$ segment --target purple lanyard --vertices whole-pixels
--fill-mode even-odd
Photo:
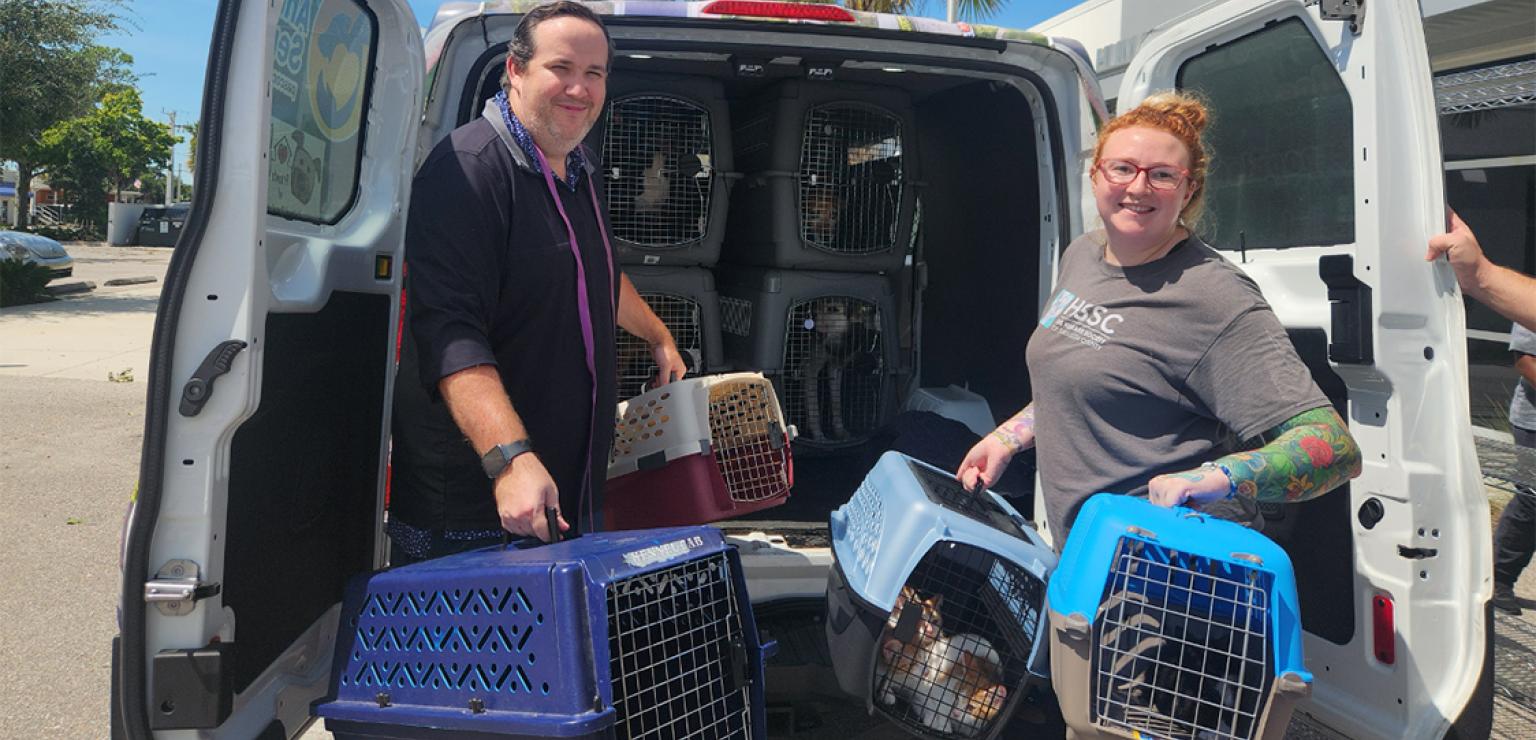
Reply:
[[[598,382],[595,365],[595,339],[584,263],[574,228],[564,208],[547,160],[536,143],[533,148],[539,162],[549,192],[568,233],[568,239],[576,267],[578,308],[581,321],[586,363],[591,383],[591,394],[588,441],[583,460],[584,471],[582,499],[588,510],[589,530],[595,514],[592,510],[590,457],[597,420],[597,388]],[[588,189],[604,245],[608,268],[609,297],[614,294],[613,252],[590,173],[588,174]]]

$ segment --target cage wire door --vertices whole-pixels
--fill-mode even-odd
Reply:
[[[704,238],[708,225],[713,181],[711,121],[708,111],[689,102],[665,95],[644,94],[629,96],[612,103],[604,143],[604,163],[611,224],[615,237],[643,249],[667,249],[685,246]]]
[[[813,442],[836,442],[862,438],[873,432],[880,422],[885,369],[881,310],[874,302],[843,296],[828,296],[792,303],[787,317],[783,364],[784,404],[787,417],[800,431],[802,440]]]
[[[742,620],[726,554],[722,553],[610,583],[607,595],[610,660],[613,702],[617,715],[615,730],[619,740],[750,739],[752,725],[749,674]]]
[[[880,638],[873,679],[873,693],[877,707],[891,719],[935,738],[968,738],[986,734],[1007,720],[1028,678],[1028,665],[1043,617],[1044,583],[1015,563],[986,550],[958,542],[939,542],[924,556],[910,576]]]
[[[1248,740],[1258,735],[1273,674],[1268,611],[1269,575],[1259,570],[1185,554],[1138,539],[1120,538],[1110,580],[1095,628],[1093,713],[1099,725],[1179,740]]]
[[[669,294],[644,292],[639,295],[666,326],[672,334],[680,354],[693,360],[693,369],[698,370],[703,353],[701,308],[699,304],[690,298]],[[632,398],[646,391],[650,381],[654,379],[658,371],[648,343],[619,327],[616,333],[617,354],[618,392],[620,399]]]
[[[787,445],[784,426],[771,395],[771,387],[762,382],[734,381],[718,383],[709,389],[711,445],[730,498],[736,502],[756,502],[784,494],[789,489],[789,473],[783,448]]]
[[[850,103],[836,103],[813,107],[808,113],[802,139],[799,190],[802,240],[816,248],[836,254],[857,255],[887,251],[898,246],[899,211],[902,195],[902,135],[900,119],[878,109]]]

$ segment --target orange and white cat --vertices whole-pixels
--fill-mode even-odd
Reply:
[[[917,628],[910,642],[887,636],[882,645],[879,671],[881,691],[879,699],[884,706],[894,705],[898,698],[906,702],[924,726],[940,732],[973,735],[996,718],[1006,704],[1007,690],[1002,683],[1001,658],[986,638],[969,632],[943,636],[940,610],[942,595],[923,600],[911,587],[903,587],[887,625],[886,636],[895,629],[904,608],[913,605],[922,610]]]

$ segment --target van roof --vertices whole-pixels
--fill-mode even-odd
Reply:
[[[853,18],[851,22],[757,16],[727,15],[705,10],[723,0],[698,0],[686,2],[675,0],[603,0],[582,3],[602,16],[669,18],[758,22],[777,25],[792,24],[856,28],[1017,42],[1049,48],[1065,54],[1076,67],[1078,77],[1089,88],[1095,88],[1097,78],[1085,48],[1075,40],[987,24],[954,23],[926,17],[848,10],[835,5]],[[520,15],[551,0],[501,0],[489,2],[444,2],[438,9],[424,35],[425,58],[429,71],[434,67],[455,26],[472,18],[497,15]],[[1089,95],[1094,100],[1093,111],[1100,124],[1109,117],[1095,95]],[[733,4],[757,4],[757,0],[725,0]],[[777,2],[760,2],[765,6],[782,4]]]

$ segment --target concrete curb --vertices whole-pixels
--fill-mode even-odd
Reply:
[[[104,286],[125,286],[152,283],[156,282],[158,278],[151,276],[138,276],[136,277],[109,279],[104,282]]]
[[[90,281],[74,281],[54,285],[50,285],[45,288],[48,293],[54,296],[65,295],[88,292],[93,290],[97,287],[95,283]]]

